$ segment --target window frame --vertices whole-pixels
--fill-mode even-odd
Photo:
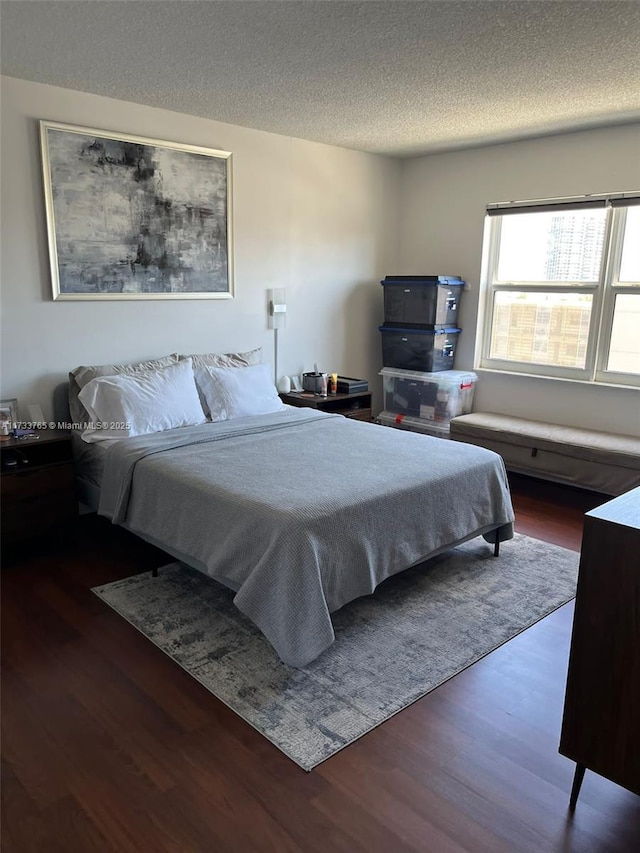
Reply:
[[[488,233],[486,260],[483,264],[482,310],[479,316],[479,329],[481,345],[477,368],[509,373],[530,374],[538,377],[568,379],[596,384],[619,385],[640,387],[640,375],[607,370],[613,325],[616,296],[620,294],[640,294],[640,282],[619,282],[628,207],[638,202],[634,199],[614,205],[604,204],[606,212],[605,228],[599,277],[597,281],[573,281],[551,282],[529,281],[501,281],[497,277],[503,218],[502,209],[511,216],[537,212],[536,205],[514,204],[489,206],[488,210],[493,209],[493,215],[487,215],[485,222]],[[568,293],[593,295],[584,368],[579,368],[492,358],[491,353],[495,307],[495,294],[501,292]],[[552,202],[541,202],[537,210],[549,211],[556,207]],[[557,212],[566,211],[567,203],[558,203]],[[571,206],[575,209],[580,209],[579,203]]]

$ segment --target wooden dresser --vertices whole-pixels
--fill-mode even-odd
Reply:
[[[570,805],[575,808],[585,769],[589,769],[640,795],[640,488],[636,488],[587,513],[585,518],[560,747],[560,752],[577,763]]]

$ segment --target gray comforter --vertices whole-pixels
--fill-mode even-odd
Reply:
[[[261,629],[286,664],[303,667],[334,642],[330,613],[357,597],[371,593],[382,580],[464,540],[501,528],[498,538],[510,538],[514,519],[503,461],[496,453],[470,445],[454,443],[305,409],[289,409],[273,414],[181,429],[117,441],[106,454],[99,511],[235,590],[234,604]]]

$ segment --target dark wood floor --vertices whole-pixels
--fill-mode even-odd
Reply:
[[[36,552],[7,564],[3,570],[2,849],[5,853],[109,851],[120,853],[287,851],[398,853],[405,851],[495,853],[640,850],[640,799],[588,771],[574,818],[566,810],[574,765],[557,754],[573,605],[559,610],[307,774],[300,769],[89,592],[90,588],[163,562],[160,553],[94,518],[85,518],[77,547],[56,553]],[[584,512],[603,501],[594,495],[515,477],[512,484],[519,531],[578,551]]]

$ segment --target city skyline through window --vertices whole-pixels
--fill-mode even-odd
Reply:
[[[481,366],[592,380],[640,384],[640,206],[610,208],[603,206],[598,208],[511,212],[491,219],[491,240],[489,276],[488,325]]]
[[[507,216],[503,221],[497,277],[499,281],[538,281],[542,282],[563,281],[598,281],[600,272],[606,220],[604,210],[589,210],[584,212],[558,213],[547,212]]]

